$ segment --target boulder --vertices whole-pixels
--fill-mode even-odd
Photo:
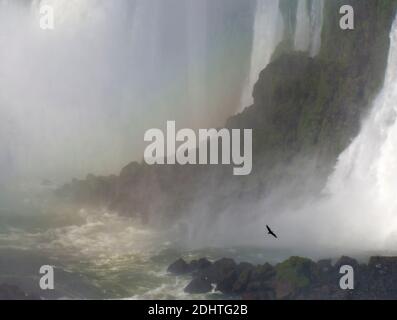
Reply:
[[[256,291],[252,292],[247,291],[241,294],[241,299],[244,300],[274,300],[274,294],[273,290],[264,290],[260,291]]]
[[[332,282],[338,283],[336,277],[339,277],[339,270],[337,270],[333,267],[331,259],[322,259],[324,260],[319,260],[316,265],[317,265],[317,270],[319,279],[318,279],[322,284]]]
[[[236,262],[232,259],[226,258],[222,258],[222,259],[215,261],[212,265],[207,268],[203,269],[200,273],[201,276],[208,278],[211,283],[219,284],[217,283],[219,283],[227,277],[229,277],[236,267]]]
[[[368,264],[369,269],[370,269],[376,273],[381,274],[392,274],[396,276],[397,276],[397,257],[385,257],[378,256],[374,257],[371,257]]]
[[[267,263],[266,264],[257,266],[251,271],[248,283],[246,286],[246,292],[267,292],[273,290],[273,285],[276,275],[276,271],[274,267]]]
[[[193,272],[200,272],[210,267],[211,267],[212,263],[206,258],[202,258],[198,260],[192,260],[190,264],[190,267]]]
[[[365,297],[370,295],[372,299],[397,299],[397,257],[382,257],[379,256],[375,257],[371,257],[368,264],[365,274],[361,275],[360,273],[357,275],[358,281],[357,287],[362,290],[361,294],[365,294]]]
[[[196,277],[190,282],[184,290],[185,292],[193,294],[201,294],[211,292],[213,288],[212,287],[211,282],[207,279],[209,278],[201,277]]]
[[[190,272],[191,272],[191,268],[189,264],[185,262],[182,258],[180,258],[174,262],[168,267],[167,271],[173,274],[178,275],[186,274]]]
[[[251,278],[251,275],[255,268],[254,266],[248,263],[243,263],[239,264],[237,268],[238,272],[236,279],[231,289],[232,293],[238,294],[244,292],[246,289],[248,285]]]
[[[326,273],[330,272],[333,268],[332,264],[332,260],[330,259],[321,259],[323,260],[319,260],[317,263],[318,270],[322,273]]]
[[[337,270],[339,272],[340,267],[344,265],[349,265],[353,267],[354,268],[358,266],[359,266],[359,264],[357,260],[353,258],[346,256],[342,256],[335,264],[334,266]]]
[[[315,263],[309,259],[298,257],[292,257],[282,262],[276,266],[277,276],[277,280],[275,284],[276,298],[279,299],[287,299],[291,298],[302,290],[308,287],[315,281],[318,279],[318,272],[317,267]]]

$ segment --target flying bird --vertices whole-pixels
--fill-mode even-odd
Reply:
[[[266,227],[269,235],[271,235],[276,238],[279,238],[277,236],[271,229],[267,224]]]

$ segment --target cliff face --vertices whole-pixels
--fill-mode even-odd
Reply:
[[[334,0],[325,2],[321,53],[313,59],[305,53],[291,52],[291,35],[296,22],[291,18],[296,7],[293,0],[288,6],[284,0],[280,3],[285,22],[288,26],[284,41],[276,51],[272,61],[262,72],[254,90],[254,104],[243,112],[229,119],[226,126],[230,128],[253,128],[253,171],[250,176],[240,177],[233,176],[229,166],[149,166],[145,164],[131,163],[123,169],[118,177],[95,177],[82,181],[76,181],[58,191],[59,195],[71,197],[85,203],[95,203],[100,199],[102,203],[123,214],[141,216],[144,221],[169,221],[192,210],[198,201],[204,202],[211,215],[225,209],[237,200],[241,209],[248,203],[264,197],[270,188],[284,179],[295,179],[298,185],[307,180],[303,169],[293,170],[297,165],[312,165],[312,174],[318,176],[321,185],[334,164],[338,155],[358,132],[361,120],[368,110],[374,97],[383,83],[389,48],[389,34],[396,12],[397,0]],[[345,4],[351,4],[355,11],[355,31],[344,31],[339,28],[339,8]]]
[[[228,127],[254,128],[255,140],[255,152],[260,153],[274,153],[275,149],[284,153],[308,152],[313,151],[324,153],[333,162],[335,157],[346,147],[350,139],[357,134],[362,119],[383,82],[387,60],[389,44],[389,32],[396,13],[397,1],[334,1],[326,1],[321,51],[319,56],[312,59],[303,54],[275,52],[276,58],[262,73],[254,91],[254,105],[243,113],[229,119]],[[344,4],[351,4],[355,10],[355,31],[346,31],[339,29],[339,8]]]

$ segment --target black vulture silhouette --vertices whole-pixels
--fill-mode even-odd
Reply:
[[[271,229],[267,224],[266,227],[269,235],[271,235],[276,238],[279,238],[277,236]]]

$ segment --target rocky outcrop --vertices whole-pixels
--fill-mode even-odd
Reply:
[[[194,211],[198,207],[204,207],[214,218],[221,212],[243,212],[252,209],[252,204],[263,198],[283,182],[295,192],[310,192],[314,194],[321,189],[334,165],[337,157],[359,131],[361,119],[367,112],[374,97],[383,83],[389,47],[389,35],[396,12],[397,0],[334,0],[325,2],[324,20],[321,53],[313,59],[305,53],[291,52],[291,45],[286,45],[275,53],[271,63],[262,71],[254,90],[254,104],[226,121],[226,128],[253,128],[253,172],[247,177],[234,177],[230,166],[185,166],[177,165],[149,166],[144,163],[133,162],[123,168],[118,176],[106,177],[89,177],[85,180],[76,180],[57,192],[61,197],[91,204],[102,204],[123,215],[138,217],[145,223],[156,223],[162,226]],[[290,43],[295,22],[293,17],[297,7],[292,0],[282,0],[280,4],[286,24],[286,41]],[[355,30],[341,30],[339,26],[339,7],[345,4],[353,5],[355,12]],[[312,176],[318,178],[314,183],[304,172],[310,172]],[[293,199],[288,194],[284,198]]]
[[[200,270],[194,269],[195,262],[188,263],[182,260],[183,264],[187,266],[184,270],[190,269],[192,280],[184,290],[189,293],[208,293],[214,289],[228,296],[239,297],[243,299],[270,300],[313,299],[317,300],[368,299],[397,299],[397,257],[370,257],[368,264],[360,264],[355,259],[348,257],[342,257],[333,264],[328,260],[322,260],[315,262],[306,258],[292,257],[274,266],[267,263],[260,265],[254,265],[245,262],[237,264],[234,260],[224,258],[208,264]],[[354,290],[341,290],[339,283],[342,276],[339,268],[344,265],[348,265],[354,268]],[[170,273],[178,276],[179,272],[174,272],[169,268]],[[182,263],[180,259],[173,265]]]
[[[212,265],[212,264],[209,260],[205,258],[202,258],[198,260],[192,260],[189,264],[184,261],[183,259],[179,259],[177,260],[168,267],[167,271],[174,274],[180,275],[190,273],[196,273],[203,272],[203,270],[209,270]],[[223,265],[222,261],[219,261],[220,265]]]
[[[212,285],[208,278],[204,277],[195,277],[187,286],[184,290],[185,292],[193,294],[198,294],[207,293],[211,291],[212,291]]]
[[[88,174],[85,180],[74,179],[69,183],[63,186],[55,191],[56,195],[64,199],[72,201],[75,203],[80,203],[94,205],[99,206],[108,204],[114,196],[116,189],[118,177],[114,175],[110,176],[95,176],[91,174]]]
[[[178,259],[168,267],[167,271],[174,274],[179,275],[180,275],[188,273],[192,271],[192,269],[191,265],[187,264],[183,259]]]

